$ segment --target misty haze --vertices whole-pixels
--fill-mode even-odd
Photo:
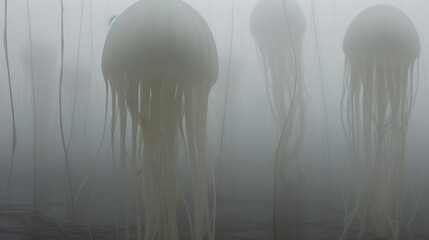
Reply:
[[[429,52],[428,1],[422,0],[51,0],[0,0],[0,194],[0,240],[36,239],[240,240],[349,240],[429,240],[429,129],[429,81],[428,76]]]

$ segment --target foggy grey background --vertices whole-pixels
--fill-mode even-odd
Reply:
[[[407,136],[404,183],[405,194],[404,219],[410,218],[416,207],[412,197],[413,191],[420,200],[420,205],[410,229],[417,234],[413,239],[427,239],[429,235],[429,199],[427,173],[429,169],[429,85],[427,77],[429,30],[427,19],[429,1],[421,0],[400,1],[350,0],[297,0],[305,15],[307,28],[304,36],[302,58],[307,101],[308,118],[304,144],[300,157],[300,165],[305,177],[303,189],[297,191],[280,188],[279,213],[285,225],[279,232],[280,236],[288,236],[292,239],[337,239],[342,232],[344,209],[342,194],[348,192],[347,151],[340,115],[340,105],[343,81],[344,55],[342,49],[343,36],[351,20],[362,10],[375,4],[386,4],[398,7],[412,20],[420,36],[421,50],[419,61],[419,82]],[[214,35],[218,50],[220,67],[218,80],[212,89],[209,102],[208,129],[210,162],[218,164],[217,183],[218,188],[217,239],[272,239],[273,160],[277,143],[276,127],[268,104],[263,76],[258,60],[254,41],[250,33],[249,18],[256,0],[187,0],[206,20]],[[17,146],[10,190],[1,202],[3,208],[32,208],[36,198],[38,208],[64,221],[69,221],[67,208],[69,204],[64,157],[60,135],[58,102],[60,65],[60,0],[29,0],[31,33],[29,29],[26,0],[10,0],[8,10],[8,24],[9,56],[17,134]],[[134,1],[128,0],[86,0],[82,1],[65,0],[64,12],[65,50],[64,54],[63,105],[64,132],[71,164],[73,192],[76,198],[76,213],[79,222],[87,223],[90,211],[92,222],[111,225],[114,221],[114,201],[119,177],[113,173],[112,159],[109,154],[111,105],[108,101],[107,127],[100,153],[96,154],[103,135],[105,107],[105,84],[101,71],[101,54],[112,17],[117,16]],[[0,48],[0,191],[5,192],[12,147],[12,124],[4,48]],[[325,83],[329,131],[330,160],[325,139],[321,86],[322,78]],[[36,124],[35,128],[32,96],[30,52],[30,35],[32,40],[36,105]],[[313,4],[315,14],[316,30],[320,40],[316,43],[311,10]],[[318,66],[316,45],[320,47],[322,71]],[[4,26],[4,7],[0,4],[0,26]],[[226,119],[221,152],[222,122],[224,110]],[[229,79],[228,100],[225,110],[225,86]],[[230,50],[231,54],[231,73],[227,76]],[[34,169],[36,169],[36,193],[34,193]],[[36,163],[34,167],[34,150],[36,146]],[[87,175],[86,183],[76,195]],[[406,232],[401,235],[406,239],[410,237]],[[74,98],[76,107],[72,116]],[[36,145],[33,139],[36,128]]]

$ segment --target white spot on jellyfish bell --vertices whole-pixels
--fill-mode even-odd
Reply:
[[[112,16],[110,19],[109,24],[110,26],[114,24],[117,19],[118,16]]]
[[[186,140],[193,188],[193,216],[191,230],[193,240],[214,239],[213,226],[214,220],[210,215],[207,186],[206,165],[207,153],[206,122],[209,91],[217,79],[218,67],[218,58],[215,44],[211,31],[202,17],[192,8],[180,0],[149,0],[137,2],[122,13],[111,27],[105,43],[102,60],[103,74],[112,92],[112,114],[118,111],[120,120],[120,157],[123,176],[127,187],[132,186],[136,191],[135,208],[137,224],[137,238],[142,239],[139,212],[144,206],[144,239],[150,240],[159,239],[178,240],[177,208],[178,184],[176,178],[176,162],[180,140],[179,133],[183,122],[185,126],[184,133]],[[131,142],[130,161],[127,161],[125,144],[127,137]],[[131,116],[131,136],[126,136],[127,115]],[[130,211],[126,216],[129,220]]]
[[[412,107],[413,93],[414,65],[420,53],[420,43],[418,33],[409,18],[399,10],[391,6],[377,5],[363,11],[352,21],[345,35],[343,49],[346,55],[343,103],[343,118],[353,165],[356,196],[353,208],[347,212],[343,239],[349,226],[355,219],[359,221],[359,227],[358,239],[364,235],[368,215],[376,233],[376,237],[383,239],[397,239],[399,235],[400,211],[402,201],[400,191],[400,185],[403,173],[405,140],[410,112]],[[360,174],[359,145],[361,141],[363,145],[365,164],[365,171]]]

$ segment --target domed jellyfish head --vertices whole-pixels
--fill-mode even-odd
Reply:
[[[261,0],[257,2],[251,15],[250,26],[251,31],[256,41],[265,43],[270,42],[277,42],[278,44],[277,49],[280,50],[280,45],[284,49],[291,48],[290,39],[291,35],[293,39],[293,45],[297,52],[301,51],[303,37],[306,27],[306,20],[303,11],[297,2],[293,0],[286,0],[282,1],[272,0]]]
[[[193,219],[192,234],[194,239],[213,238],[213,220],[209,210],[206,169],[207,150],[206,125],[208,98],[210,89],[217,79],[218,61],[216,46],[211,31],[202,17],[191,7],[180,0],[151,0],[137,2],[122,13],[113,23],[106,39],[102,59],[102,68],[104,77],[110,87],[112,95],[112,121],[115,121],[115,112],[118,111],[120,120],[121,161],[124,166],[129,163],[127,175],[129,184],[135,187],[137,194],[137,209],[144,204],[144,239],[178,239],[177,220],[177,204],[178,184],[176,180],[176,161],[178,153],[179,134],[183,129],[193,183]],[[127,115],[131,117],[131,149],[130,162],[126,161],[126,133]],[[137,213],[137,225],[141,221]],[[138,226],[138,235],[142,229]]]
[[[357,15],[351,23],[344,37],[343,49],[346,55],[345,72],[345,81],[343,97],[343,116],[354,167],[357,173],[359,169],[359,143],[363,146],[366,170],[363,174],[355,174],[356,200],[353,208],[349,213],[346,220],[345,233],[348,227],[355,219],[359,220],[360,227],[359,238],[364,234],[368,214],[376,233],[376,237],[384,239],[398,239],[399,230],[400,202],[401,204],[400,184],[403,170],[405,141],[407,129],[413,98],[413,92],[414,66],[420,52],[420,43],[418,34],[411,20],[401,11],[391,6],[379,5],[368,8]]]

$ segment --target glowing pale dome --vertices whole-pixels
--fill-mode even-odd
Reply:
[[[343,51],[349,55],[357,55],[392,56],[398,56],[414,58],[418,57],[420,52],[420,41],[416,30],[410,19],[401,11],[393,7],[385,5],[377,5],[369,8],[363,11],[354,18],[349,27],[344,38]]]
[[[127,182],[137,190],[136,209],[144,208],[144,240],[165,239],[173,240],[179,238],[177,218],[178,196],[180,188],[176,178],[176,162],[178,155],[179,143],[186,143],[193,193],[193,218],[188,220],[194,240],[214,239],[214,219],[210,212],[208,186],[206,172],[207,149],[206,124],[208,100],[210,89],[217,79],[218,59],[216,47],[212,33],[203,18],[192,8],[180,0],[150,0],[136,2],[118,17],[112,25],[105,43],[102,60],[103,74],[112,91],[113,112],[119,110],[121,142],[121,162],[126,162],[125,151],[127,115],[131,115],[131,167],[128,173],[123,171],[124,177],[128,178]],[[137,238],[141,239],[140,217],[137,213]],[[184,133],[181,139],[179,133],[181,129]]]

